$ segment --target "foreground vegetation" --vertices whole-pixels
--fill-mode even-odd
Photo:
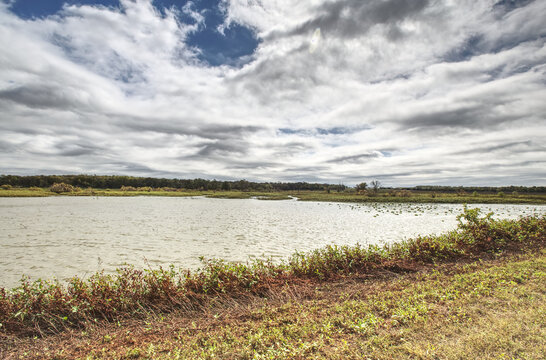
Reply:
[[[83,331],[72,330],[40,339],[6,338],[0,349],[2,359],[370,359],[543,359],[546,334],[546,305],[545,288],[546,252],[528,254],[472,263],[422,267],[419,271],[400,274],[385,271],[372,277],[354,275],[336,278],[326,282],[301,283],[296,286],[284,285],[266,298],[239,298],[235,300],[219,300],[191,313],[179,312],[151,315],[141,320],[122,320],[118,323],[91,325]]]
[[[220,261],[208,261],[200,272],[192,273],[170,269],[143,271],[127,268],[114,275],[97,274],[86,281],[74,278],[65,286],[40,281],[9,291],[2,290],[0,297],[1,337],[0,358],[161,359],[307,359],[318,358],[341,359],[361,358],[382,359],[403,358],[444,359],[476,358],[485,359],[543,359],[546,342],[546,276],[546,217],[529,217],[518,220],[493,220],[490,215],[481,217],[477,209],[466,210],[459,217],[459,229],[444,235],[419,237],[391,247],[329,247],[307,254],[297,254],[282,265],[260,262],[252,264],[232,264]]]

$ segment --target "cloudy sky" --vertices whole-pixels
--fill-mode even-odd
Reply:
[[[471,185],[546,185],[546,1],[538,0],[177,0],[0,0],[0,174],[117,174],[176,178],[243,179],[258,181],[302,181],[352,184],[377,179],[389,186],[428,184]]]

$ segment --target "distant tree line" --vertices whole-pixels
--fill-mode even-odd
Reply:
[[[317,183],[297,182],[290,183],[286,182],[269,182],[261,183],[244,180],[231,181],[209,180],[199,178],[195,179],[174,179],[143,177],[121,176],[79,175],[36,175],[30,176],[0,175],[0,185],[10,185],[16,187],[39,187],[44,188],[49,187],[56,183],[63,183],[81,188],[116,189],[120,189],[123,187],[131,187],[140,188],[144,187],[159,188],[172,188],[177,189],[227,191],[231,190],[246,191],[332,191],[342,192],[348,188],[344,185],[322,184]]]
[[[226,191],[232,190],[245,191],[329,191],[342,192],[347,190],[376,192],[381,188],[388,190],[406,190],[443,193],[458,193],[462,192],[493,193],[503,192],[508,194],[513,193],[546,193],[546,186],[534,186],[530,187],[518,186],[489,187],[451,186],[422,186],[393,188],[389,187],[382,187],[378,181],[372,181],[369,185],[365,182],[358,184],[354,189],[341,184],[312,183],[302,182],[253,182],[245,180],[229,181],[198,179],[173,179],[146,177],[90,175],[35,175],[29,176],[7,175],[0,175],[0,185],[10,185],[16,187],[49,187],[56,183],[63,183],[77,187],[84,188],[90,187],[100,189],[120,189],[125,186],[139,188],[147,187],[156,188],[166,188],[196,190],[203,190]]]

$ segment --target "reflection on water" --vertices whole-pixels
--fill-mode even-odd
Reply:
[[[64,279],[73,275],[86,276],[100,269],[111,271],[126,263],[152,268],[170,264],[186,268],[197,268],[200,264],[199,257],[244,261],[254,257],[284,258],[296,251],[306,251],[329,244],[373,244],[397,241],[420,234],[440,233],[456,227],[455,215],[462,211],[462,205],[404,204],[357,204],[286,201],[236,200],[196,198],[135,197],[128,198],[103,197],[52,197],[48,198],[0,198],[0,286],[11,287],[16,286],[23,273],[34,279],[39,277]],[[493,211],[500,217],[514,217],[534,213],[546,213],[546,206],[524,205],[480,205],[486,212]]]

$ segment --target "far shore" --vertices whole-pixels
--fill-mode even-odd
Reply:
[[[47,188],[32,187],[28,188],[20,187],[0,188],[0,197],[40,197],[63,196],[151,196],[184,197],[202,196],[210,198],[237,199],[284,200],[339,202],[366,203],[378,202],[387,203],[433,203],[468,204],[546,204],[546,194],[542,194],[468,193],[439,192],[398,190],[394,189],[382,189],[375,193],[370,192],[363,194],[352,191],[335,192],[321,191],[273,191],[267,192],[245,191],[220,191],[154,188],[138,189],[104,189],[88,188],[84,189],[76,188],[71,191],[55,192]]]

